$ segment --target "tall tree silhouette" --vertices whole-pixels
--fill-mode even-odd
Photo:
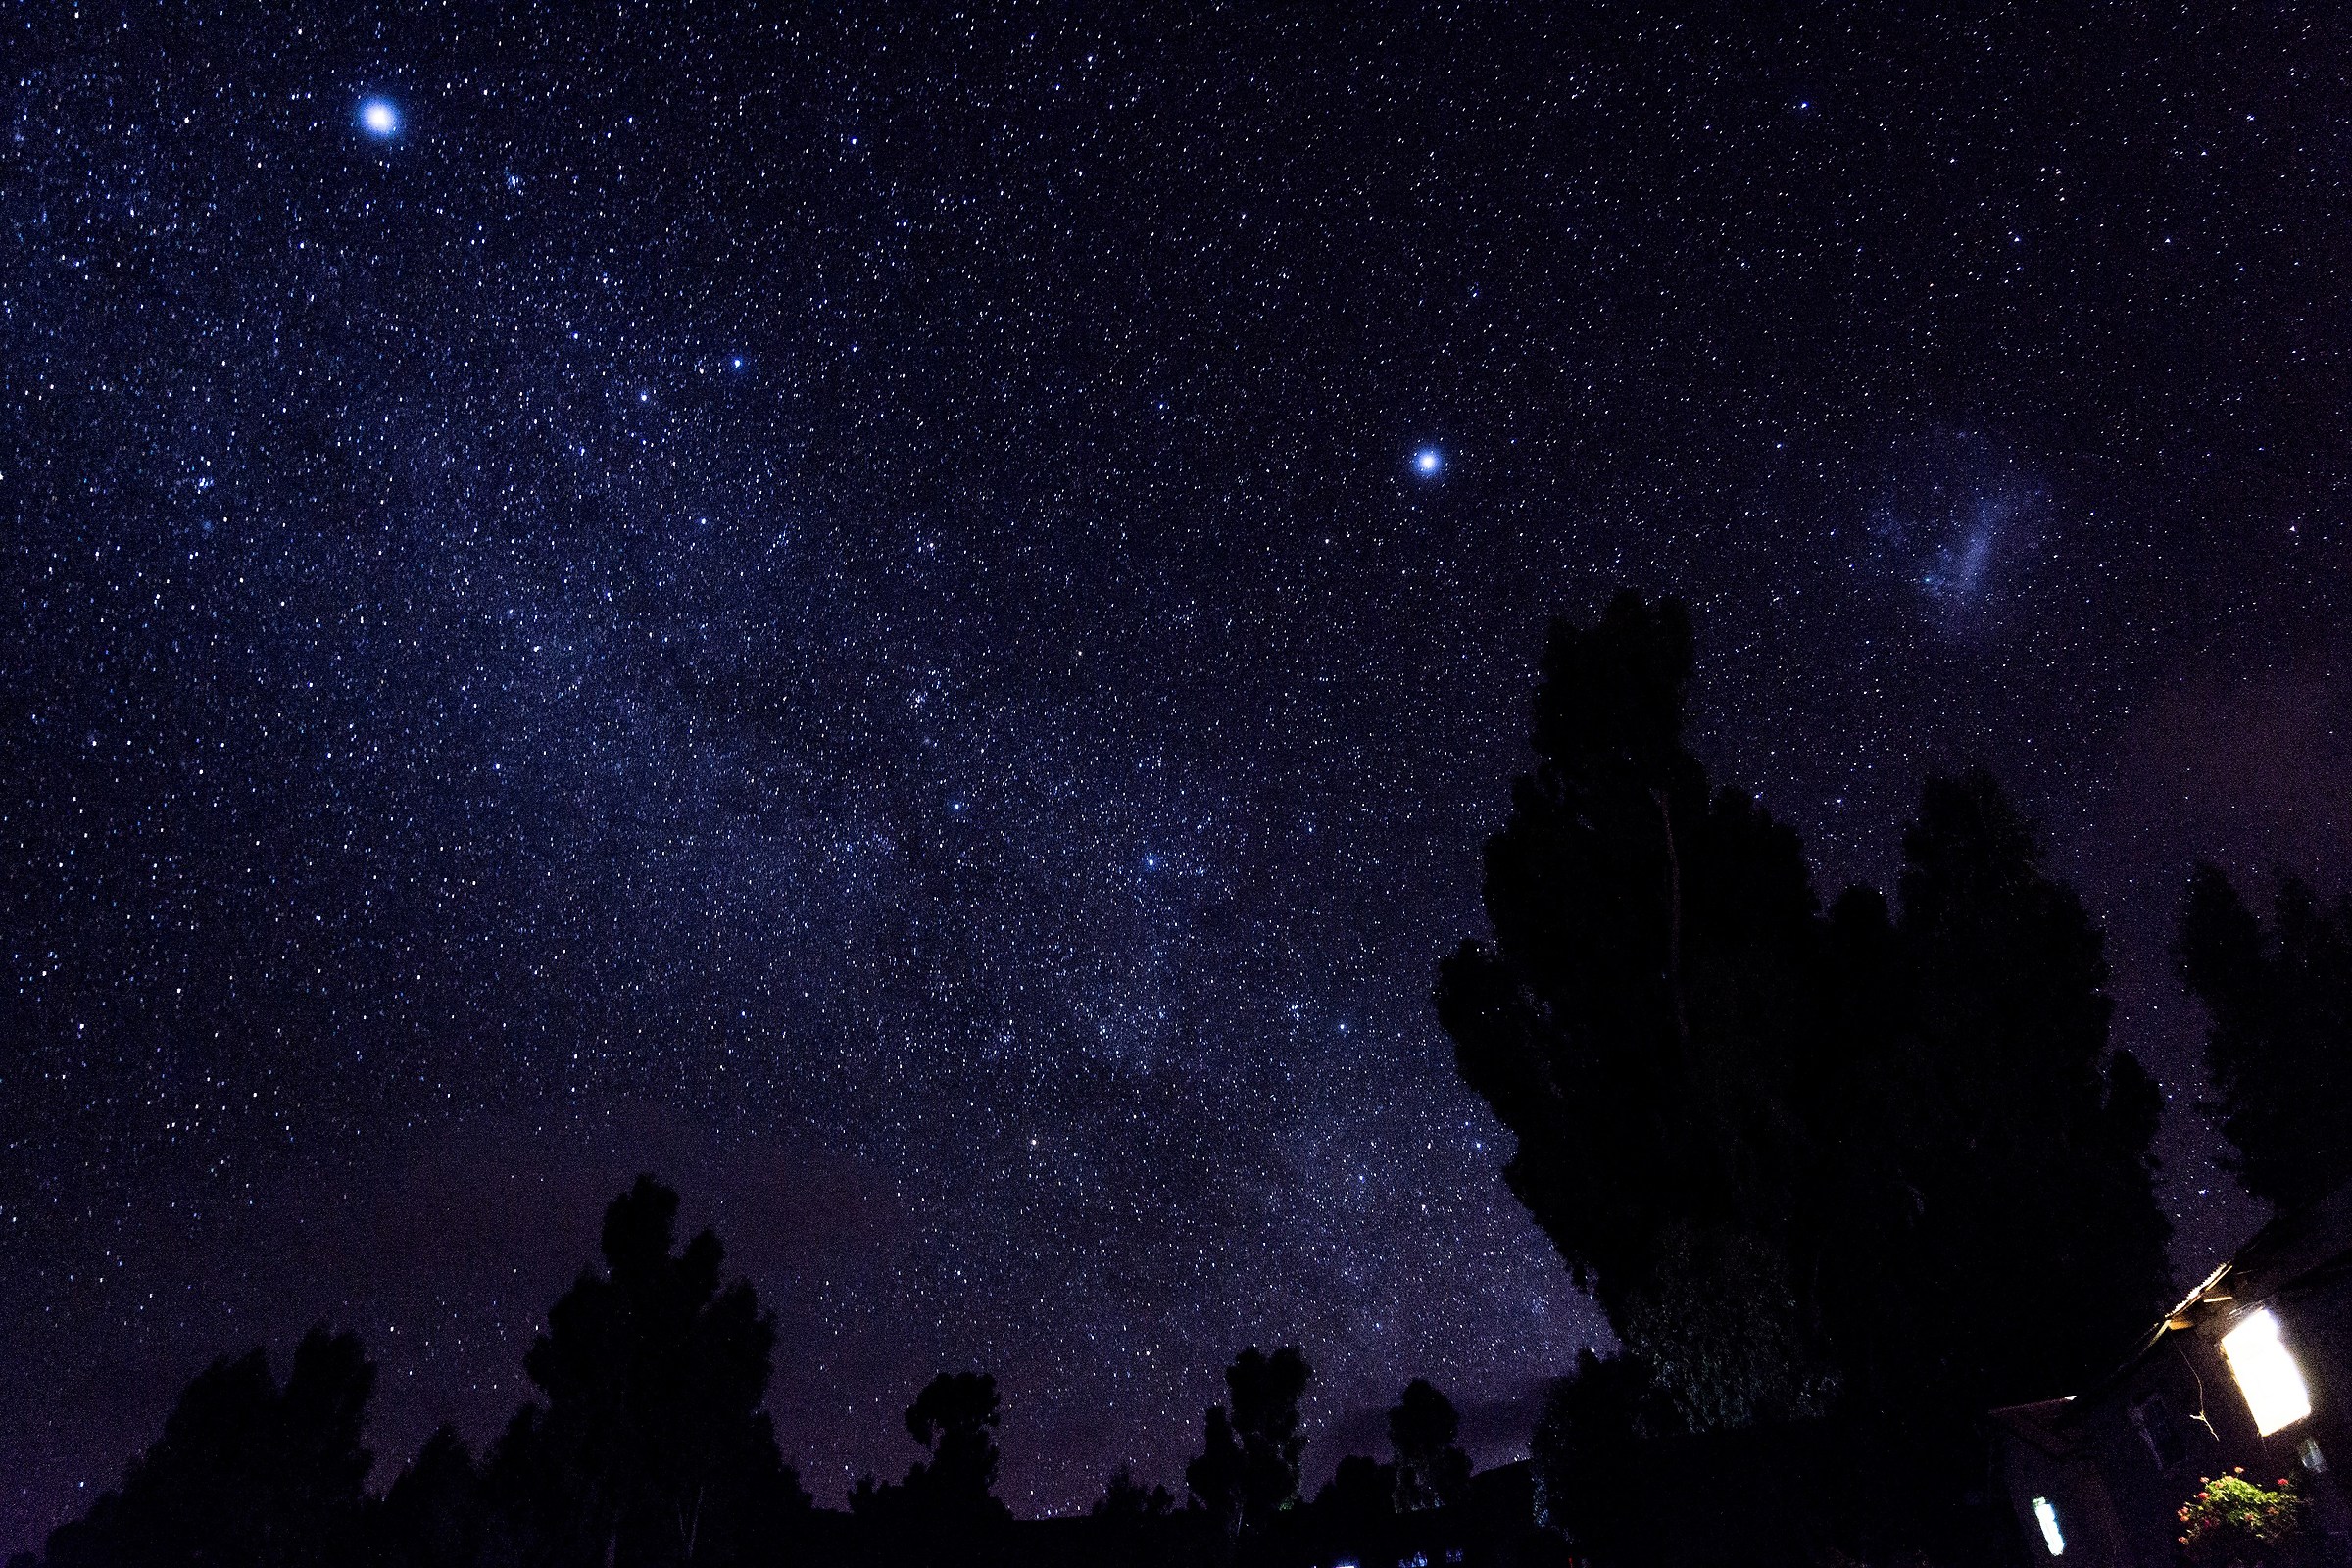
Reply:
[[[2202,862],[2194,869],[2176,950],[2180,974],[2209,1013],[2204,1064],[2215,1095],[2210,1107],[2235,1152],[2235,1168],[2249,1190],[2278,1207],[2314,1200],[2352,1176],[2352,895],[2327,906],[2301,879],[2284,878],[2278,887],[2270,926],[2256,919],[2220,868]]]
[[[86,1518],[52,1532],[46,1552],[52,1568],[142,1568],[201,1564],[284,1568],[355,1560],[363,1544],[364,1484],[372,1463],[360,1439],[376,1373],[354,1337],[314,1329],[301,1341],[282,1390],[272,1379],[262,1351],[216,1362],[183,1390],[159,1441],[129,1467],[120,1490],[101,1498]]]
[[[1000,1397],[993,1374],[964,1372],[939,1374],[921,1391],[905,1415],[907,1433],[930,1449],[930,1458],[911,1467],[906,1484],[910,1501],[925,1512],[946,1521],[1003,1517],[1007,1511],[992,1493],[1001,1458],[993,1435],[1001,1420]]]
[[[773,1329],[747,1282],[721,1287],[722,1248],[708,1229],[673,1251],[677,1194],[644,1175],[607,1209],[602,1238],[606,1273],[586,1272],[556,1304],[524,1360],[546,1401],[519,1411],[492,1454],[485,1485],[493,1500],[492,1536],[500,1550],[531,1563],[647,1568],[735,1562],[789,1526],[808,1499],[778,1454],[769,1419],[760,1406],[769,1378]]]
[[[1906,843],[1899,913],[1864,889],[1820,911],[1800,842],[1740,790],[1714,791],[1682,738],[1694,645],[1684,610],[1625,595],[1592,628],[1554,624],[1531,729],[1538,766],[1513,785],[1511,815],[1487,846],[1485,895],[1493,938],[1465,943],[1441,965],[1436,1002],[1462,1073],[1515,1137],[1507,1179],[1655,1384],[1659,1401],[1599,1401],[1697,1435],[1831,1419],[1871,1437],[1849,1450],[1901,1475],[1950,1474],[1984,1403],[2066,1391],[2098,1370],[2163,1298],[2165,1226],[2149,1188],[2156,1090],[2134,1060],[2109,1049],[2101,939],[2071,893],[2048,877],[2027,823],[1984,775],[1932,782]],[[1989,1292],[1993,1281],[2026,1279],[2032,1292]]]
[[[1891,1422],[1924,1400],[1940,1407],[2044,1396],[2105,1370],[2163,1302],[2167,1226],[2153,1200],[2149,1152],[2163,1104],[2160,1090],[2128,1053],[2109,1050],[2104,941],[2073,892],[2047,876],[2034,832],[1986,774],[1931,781],[1906,838],[1893,950],[1910,996],[1885,1035],[1891,1046],[1876,1127],[1902,1126],[1899,1144],[1881,1147],[1882,1201],[1913,1201],[1916,1216],[1885,1249],[1839,1250],[1839,1333],[1885,1353],[1891,1371],[1881,1393]],[[1875,1308],[1855,1311],[1892,1261],[1903,1265],[1899,1328]],[[2035,1291],[1972,1299],[1970,1285],[2000,1278],[2035,1280]]]
[[[1817,908],[1798,841],[1740,792],[1714,794],[1681,738],[1693,641],[1683,608],[1623,596],[1592,630],[1554,624],[1531,732],[1540,765],[1513,785],[1511,815],[1485,850],[1485,900],[1494,939],[1465,944],[1442,965],[1437,1002],[1463,1074],[1516,1138],[1506,1178],[1581,1282],[1593,1290],[1621,1337],[1666,1367],[1693,1424],[1736,1424],[1806,1409],[1819,1354],[1793,1298],[1789,1200],[1804,1158],[1804,1131],[1789,1101],[1792,1062],[1815,1035],[1822,1012]]]
[[[480,1478],[463,1441],[446,1425],[430,1435],[416,1459],[396,1479],[386,1494],[375,1528],[381,1559],[387,1568],[468,1568],[479,1561],[482,1544],[484,1503]]]
[[[1458,1504],[1466,1495],[1472,1467],[1465,1452],[1458,1446],[1460,1419],[1451,1402],[1425,1379],[1414,1379],[1405,1387],[1398,1403],[1388,1412],[1388,1428],[1394,1455],[1396,1508],[1406,1512]]]
[[[1228,1543],[1240,1535],[1246,1516],[1246,1464],[1241,1442],[1225,1406],[1217,1405],[1204,1412],[1204,1450],[1188,1464],[1185,1477],[1189,1490]]]
[[[1204,1418],[1204,1451],[1187,1467],[1187,1484],[1230,1539],[1244,1531],[1260,1527],[1297,1499],[1304,1438],[1298,1405],[1312,1372],[1298,1347],[1283,1347],[1270,1355],[1251,1345],[1239,1355],[1225,1373],[1230,1405],[1210,1407]]]

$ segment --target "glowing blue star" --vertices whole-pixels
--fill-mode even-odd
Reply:
[[[1412,465],[1415,473],[1423,479],[1434,479],[1443,472],[1445,462],[1443,453],[1435,446],[1420,448],[1413,456]]]
[[[371,97],[363,101],[359,110],[359,120],[362,126],[368,134],[378,139],[391,139],[399,134],[403,122],[400,111],[390,100],[380,97]]]

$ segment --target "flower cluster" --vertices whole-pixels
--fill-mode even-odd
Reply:
[[[2301,1535],[2309,1503],[2294,1481],[2281,1477],[2274,1490],[2245,1479],[2242,1465],[2227,1476],[2202,1479],[2198,1493],[2177,1512],[2185,1532],[2177,1539],[2189,1562],[2200,1568],[2253,1568],[2281,1561]]]

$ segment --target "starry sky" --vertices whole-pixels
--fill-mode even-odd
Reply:
[[[1544,624],[1630,586],[1688,598],[1701,633],[1700,752],[1808,835],[1825,888],[1885,877],[1923,773],[1982,760],[2026,802],[2112,939],[2120,1037],[2167,1083],[2166,1194],[2187,1274],[2256,1220],[2194,1111],[2197,1021],[2163,954],[2188,859],[2352,877],[2346,400],[2352,389],[2352,26],[2337,6],[1648,7],[1109,7],[456,6],[83,6],[10,15],[0,222],[0,1549],[28,1544],[110,1483],[206,1359],[328,1319],[360,1330],[382,1364],[378,1482],[441,1419],[483,1439],[526,1393],[518,1363],[541,1311],[592,1252],[600,1205],[641,1167],[674,1183],[778,1314],[777,1424],[819,1499],[912,1457],[897,1414],[934,1369],[985,1366],[1006,1390],[1004,1494],[1024,1513],[1083,1506],[1119,1459],[1173,1483],[1234,1348],[1297,1340],[1315,1363],[1316,1466],[1376,1440],[1378,1412],[1414,1374],[1452,1393],[1483,1459],[1522,1442],[1534,1389],[1605,1332],[1500,1185],[1497,1130],[1454,1077],[1426,997],[1436,956],[1478,928],[1477,847],[1501,814]]]

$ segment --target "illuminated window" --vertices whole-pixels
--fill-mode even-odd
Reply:
[[[2226,1359],[2246,1399],[2260,1435],[2267,1436],[2311,1414],[2310,1394],[2301,1372],[2282,1341],[2279,1322],[2266,1307],[2250,1314],[2220,1341]]]
[[[2040,1529],[2048,1553],[2052,1556],[2062,1555],[2066,1546],[2055,1507],[2047,1497],[2034,1497],[2032,1503],[2032,1509]]]

